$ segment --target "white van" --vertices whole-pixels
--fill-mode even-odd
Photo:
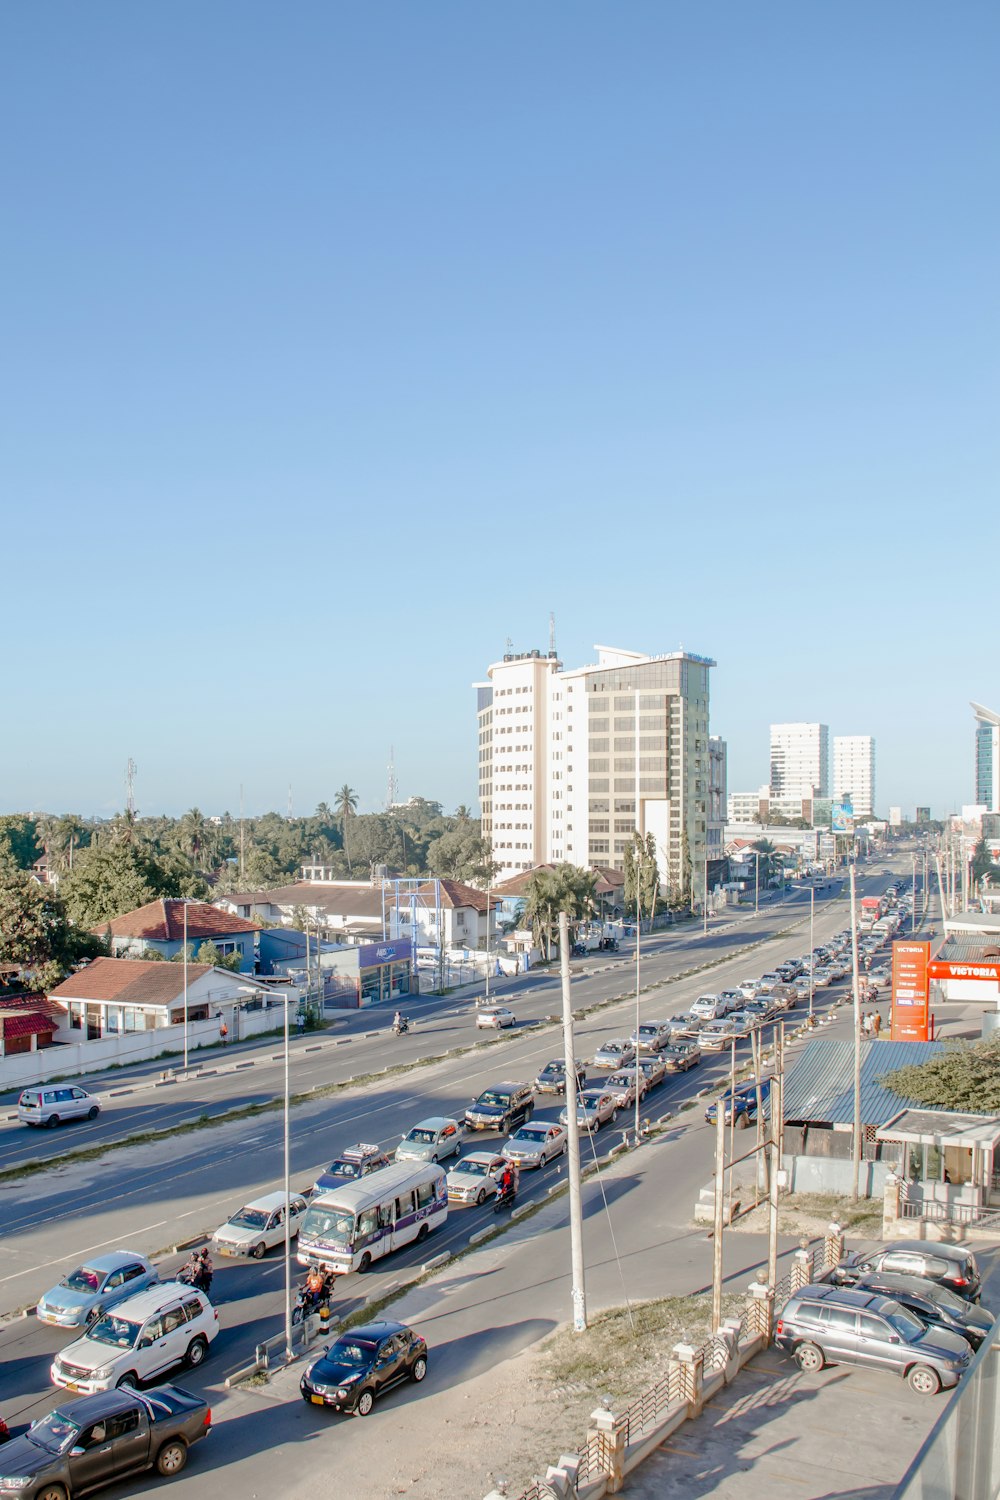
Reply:
[[[156,1286],[124,1300],[90,1326],[85,1335],[63,1349],[52,1364],[49,1375],[54,1384],[72,1391],[89,1394],[121,1387],[136,1387],[139,1383],[155,1379],[179,1363],[186,1362],[191,1369],[201,1365],[218,1330],[218,1314],[203,1293],[187,1285],[174,1282]]]
[[[324,1264],[336,1274],[367,1270],[373,1261],[399,1247],[424,1238],[447,1218],[447,1182],[444,1170],[434,1162],[420,1164],[404,1162],[388,1166],[359,1182],[347,1183],[313,1199],[299,1226],[297,1261],[304,1266]]]
[[[18,1103],[18,1117],[20,1121],[29,1125],[54,1127],[66,1120],[84,1118],[91,1120],[96,1119],[101,1109],[100,1101],[78,1086],[56,1085],[30,1087],[22,1091]]]
[[[285,1243],[285,1192],[279,1190],[246,1203],[213,1233],[212,1245],[220,1255],[233,1257],[248,1256],[259,1259],[271,1248]],[[289,1198],[290,1214],[289,1231],[292,1238],[297,1235],[300,1222],[308,1205],[301,1194],[291,1194]]]

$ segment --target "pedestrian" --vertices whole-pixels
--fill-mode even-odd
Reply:
[[[871,1036],[872,1021],[870,1013],[865,1013],[862,1018],[862,1026],[863,1034],[867,1037]]]
[[[220,1033],[219,1031],[221,1042],[224,1048],[227,1044],[229,1032],[226,1023],[223,1021],[220,1027]]]
[[[872,1019],[872,1027],[875,1037],[878,1038],[881,1029],[882,1021],[881,1014],[878,1012],[874,1012]]]

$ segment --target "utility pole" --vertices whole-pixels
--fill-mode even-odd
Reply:
[[[811,1025],[813,1020],[814,996],[814,981],[815,957],[813,952],[814,946],[814,923],[815,889],[814,884],[810,889],[810,963],[809,974],[810,978],[809,1001],[809,1020]]]
[[[759,870],[760,852],[758,849],[755,853],[755,906],[754,904],[755,916],[759,911]]]
[[[569,922],[566,912],[559,912],[560,965],[567,1114],[567,1144],[572,1277],[573,1327],[578,1334],[587,1330],[587,1322],[582,1213],[582,1193],[578,1117],[578,1090],[572,1005],[571,1000]]]
[[[634,1117],[635,1143],[639,1142],[639,1079],[640,1075],[639,1062],[639,1028],[641,1023],[640,1008],[641,966],[641,892],[645,869],[645,852],[636,870],[636,984],[635,995],[636,1035],[635,1086],[636,1091]]]
[[[857,1202],[859,1195],[862,1136],[863,1128],[861,1117],[861,1009],[857,931],[855,870],[853,864],[850,869],[850,894],[852,961],[852,979],[854,1002],[854,1123],[852,1143],[853,1172],[851,1200]]]
[[[780,1021],[775,1032],[775,1070],[771,1085],[770,1100],[770,1152],[768,1255],[768,1286],[776,1287],[777,1275],[779,1181],[783,1144],[783,1082],[784,1060],[784,1023]]]
[[[724,1218],[725,1131],[725,1110],[723,1101],[720,1097],[716,1103],[716,1148],[713,1250],[713,1279],[712,1328],[714,1333],[721,1327],[722,1313],[723,1238]]]
[[[704,862],[704,890],[703,913],[703,934],[707,936],[708,928],[708,869],[709,863],[707,851]]]

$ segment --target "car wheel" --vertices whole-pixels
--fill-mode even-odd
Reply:
[[[613,1125],[616,1122],[618,1114],[618,1109],[614,1108],[611,1113],[610,1121]]]
[[[138,1385],[138,1377],[134,1371],[130,1371],[120,1377],[116,1384],[118,1389],[137,1389]]]
[[[369,1389],[364,1389],[359,1396],[355,1408],[356,1414],[363,1417],[368,1415],[372,1410],[374,1403],[374,1397],[373,1392]]]
[[[941,1384],[940,1378],[935,1370],[925,1365],[916,1365],[909,1372],[907,1376],[907,1382],[916,1393],[930,1395],[936,1394],[940,1390]]]
[[[795,1358],[801,1370],[807,1373],[816,1373],[824,1368],[825,1360],[822,1350],[813,1343],[806,1342],[799,1345],[795,1351]]]
[[[371,1268],[372,1260],[370,1253],[365,1251],[362,1256],[358,1269],[360,1273],[365,1273]]]
[[[103,1313],[103,1309],[99,1307],[94,1307],[86,1314],[86,1325],[88,1328],[100,1318]]]
[[[159,1474],[165,1477],[171,1477],[177,1474],[184,1468],[187,1458],[187,1448],[185,1443],[179,1440],[172,1440],[164,1444],[159,1451],[156,1461],[156,1468]]]
[[[36,1493],[36,1500],[68,1500],[66,1488],[59,1484],[47,1484]]]
[[[410,1372],[411,1377],[413,1381],[419,1383],[425,1378],[427,1371],[427,1360],[425,1355],[419,1355],[414,1362]]]
[[[47,1119],[46,1124],[48,1128],[56,1128],[60,1123],[60,1117],[54,1113]]]
[[[417,1242],[422,1243],[428,1237],[430,1230],[429,1226],[426,1221],[421,1224],[417,1234]]]
[[[90,1108],[87,1114],[87,1119],[91,1121],[97,1118],[100,1112],[99,1107],[95,1105]]]
[[[486,1202],[487,1193],[485,1189],[480,1189],[476,1200],[477,1206],[481,1206]]]
[[[204,1337],[200,1336],[193,1340],[188,1348],[186,1357],[188,1366],[192,1368],[198,1368],[204,1361],[208,1352],[208,1344]]]
[[[266,1250],[266,1244],[262,1241],[253,1245],[250,1250],[251,1257],[258,1260],[264,1257]]]

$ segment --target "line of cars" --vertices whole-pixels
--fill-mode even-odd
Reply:
[[[930,1394],[957,1385],[980,1345],[993,1334],[994,1315],[979,1305],[981,1278],[975,1255],[968,1245],[905,1239],[849,1255],[810,1284],[796,1290],[779,1311],[774,1341],[808,1373],[818,1372],[827,1364],[849,1364],[890,1371],[904,1379],[917,1394]]]

